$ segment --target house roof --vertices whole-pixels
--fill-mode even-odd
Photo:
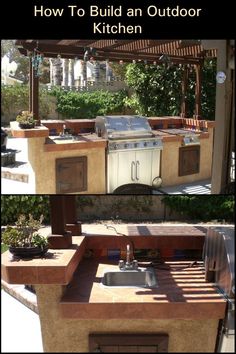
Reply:
[[[63,58],[72,58],[83,59],[85,51],[89,49],[91,50],[89,55],[94,57],[98,60],[104,60],[117,61],[121,60],[129,62],[136,60],[144,60],[148,62],[158,61],[160,57],[164,54],[168,55],[171,61],[179,63],[198,63],[207,57],[216,57],[216,49],[205,50],[201,44],[201,40],[133,40],[117,40],[113,39],[105,40],[84,39],[72,40],[32,40],[17,40],[16,44],[21,54],[28,55],[36,49],[47,57],[55,57],[59,54]],[[95,51],[97,51],[95,55],[90,54]]]

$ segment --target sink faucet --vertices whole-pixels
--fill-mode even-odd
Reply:
[[[137,270],[138,268],[138,261],[134,259],[134,244],[131,238],[130,238],[126,235],[122,233],[117,232],[116,228],[114,226],[108,225],[104,225],[108,228],[106,229],[111,229],[115,231],[117,235],[123,236],[124,237],[128,240],[129,244],[127,244],[126,249],[126,262],[123,261],[125,260],[120,260],[119,262],[119,266],[120,270],[124,271],[125,270]],[[130,246],[131,244],[133,260],[131,262],[130,257],[131,259],[130,254],[131,254],[130,250]]]
[[[133,259],[131,262],[130,257],[130,246],[131,245],[127,244],[126,249],[126,262],[125,262],[122,260],[119,261],[119,266],[120,270],[137,270],[138,268],[138,264],[137,260]]]
[[[131,245],[127,244],[126,249],[126,265],[129,266],[130,264],[130,246]]]

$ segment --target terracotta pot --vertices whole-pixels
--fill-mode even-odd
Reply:
[[[42,249],[43,248],[32,246],[34,247],[14,247],[10,246],[9,248],[9,252],[13,254],[15,256],[22,258],[29,258],[40,257],[42,256],[47,252],[48,248],[49,247],[45,247]]]

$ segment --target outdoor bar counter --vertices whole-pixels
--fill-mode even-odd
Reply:
[[[17,122],[11,122],[12,135],[15,137],[28,139],[28,158],[35,181],[35,194],[63,194],[67,193],[90,194],[107,194],[107,187],[107,156],[107,140],[97,136],[94,127],[95,119],[73,119],[61,121],[56,120],[42,121],[41,126],[30,129],[19,129]],[[160,160],[160,176],[162,180],[162,187],[166,187],[210,179],[211,175],[213,144],[213,134],[214,122],[187,118],[173,117],[148,117],[154,135],[162,138],[163,147]],[[183,136],[176,133],[178,129],[195,134],[199,141],[198,145],[183,146]],[[70,130],[71,135],[62,134],[65,128]]]
[[[68,249],[50,249],[44,258],[24,261],[20,260],[13,261],[8,251],[3,254],[2,261],[2,279],[8,283],[19,284],[33,284],[36,290],[39,314],[41,323],[44,351],[49,352],[89,352],[89,341],[90,335],[100,333],[112,335],[117,333],[126,335],[135,333],[141,335],[163,333],[168,336],[168,352],[213,352],[215,345],[219,320],[224,318],[226,306],[225,300],[212,283],[206,282],[204,274],[204,265],[201,259],[185,259],[164,257],[166,250],[177,249],[202,249],[205,236],[206,228],[189,226],[180,227],[166,227],[147,225],[143,229],[135,226],[129,229],[129,237],[133,242],[136,249],[159,249],[163,257],[163,262],[154,268],[157,277],[158,287],[153,289],[139,288],[119,288],[105,287],[101,285],[101,278],[105,269],[118,269],[118,261],[101,255],[104,250],[120,248],[125,251],[127,243],[127,238],[110,232],[93,234],[83,232],[81,236],[74,236],[72,246]]]

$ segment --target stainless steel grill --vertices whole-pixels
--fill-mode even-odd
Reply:
[[[108,139],[107,158],[107,189],[108,193],[113,193],[118,187],[129,184],[141,184],[149,186],[158,186],[161,184],[160,171],[160,157],[162,146],[162,139],[153,134],[151,127],[146,117],[138,116],[126,116],[98,116],[95,121],[95,129],[98,136]]]

